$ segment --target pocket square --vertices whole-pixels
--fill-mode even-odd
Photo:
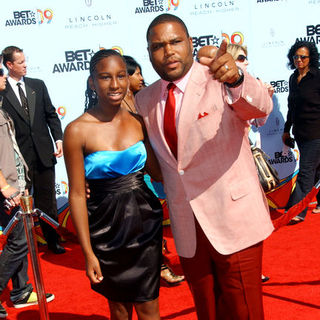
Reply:
[[[204,113],[199,113],[198,118],[198,120],[208,115],[208,113],[206,112],[202,112]]]

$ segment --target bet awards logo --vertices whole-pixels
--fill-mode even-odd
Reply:
[[[278,80],[274,81],[270,81],[270,83],[273,87],[274,89],[274,93],[287,93],[289,90],[288,81],[284,80]]]
[[[173,10],[177,10],[178,6],[179,6],[180,0],[143,0],[142,3],[143,7],[136,7],[135,12],[135,14],[145,13],[160,12]]]
[[[307,25],[306,28],[306,33],[307,37],[301,37],[296,39],[296,41],[305,41],[312,42],[315,44],[319,44],[320,42],[320,24],[316,25]]]
[[[282,152],[282,151],[274,153],[274,158],[272,159],[268,159],[268,160],[271,165],[278,164],[287,163],[292,162],[296,160],[295,157],[294,153],[290,150],[289,150],[287,155],[283,155]],[[295,148],[294,151],[296,150]]]
[[[196,37],[192,37],[193,49],[193,56],[195,57],[201,47],[208,45],[218,46],[220,38],[214,35],[204,35],[202,36]]]
[[[56,195],[58,196],[62,195],[66,195],[68,193],[69,189],[68,183],[64,181],[61,181],[60,185],[59,183],[55,183],[55,187]]]
[[[65,51],[65,62],[61,63],[55,63],[53,69],[53,73],[59,72],[60,73],[65,72],[80,71],[89,70],[89,66],[91,57],[94,55],[94,51],[91,49],[81,49],[83,50],[71,51]]]
[[[117,51],[119,54],[123,55],[124,53],[123,49],[119,46],[112,46],[110,49]],[[108,48],[101,46],[99,46],[99,50],[104,50],[108,49]]]
[[[230,36],[226,33],[221,33],[221,38],[215,35],[206,35],[198,37],[192,37],[193,49],[194,47],[193,53],[194,58],[197,54],[200,48],[207,45],[219,46],[220,42],[224,39],[226,39],[228,43],[237,44],[242,45],[244,41],[244,37],[242,33],[240,32],[235,32]]]
[[[222,33],[222,37],[227,40],[227,43],[242,45],[244,42],[244,37],[242,32],[236,31],[231,34],[231,36],[225,33]]]
[[[122,55],[124,54],[124,53],[123,49],[119,46],[114,46],[112,47],[111,48],[111,49],[116,51]]]
[[[42,11],[39,9],[37,9],[38,16],[38,20],[39,24],[43,24],[45,22],[49,24],[50,23],[51,23],[53,16],[53,11],[51,9],[47,9],[43,11]]]
[[[168,7],[166,11],[169,11],[173,9],[173,10],[177,10],[180,2],[180,0],[168,0]]]
[[[66,114],[66,108],[63,106],[59,106],[57,109],[57,113],[61,121],[62,120],[63,120]]]
[[[37,9],[35,10],[31,10],[13,11],[13,19],[7,19],[5,25],[6,27],[11,26],[31,25],[47,23],[47,24],[51,23],[51,22],[53,18],[53,12],[51,9],[39,10],[41,9]]]

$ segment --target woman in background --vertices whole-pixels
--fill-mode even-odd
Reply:
[[[287,204],[287,208],[289,208],[304,198],[309,192],[320,177],[320,83],[319,54],[317,48],[314,43],[303,41],[296,41],[290,49],[287,56],[289,61],[288,65],[295,72],[290,76],[289,83],[288,111],[282,139],[285,144],[290,140],[290,131],[292,126],[292,132],[297,143],[300,152],[299,167],[296,183],[296,187],[291,195]],[[292,224],[302,222],[305,218],[307,212],[307,208],[297,216],[291,220]],[[312,213],[320,213],[320,194],[318,193],[317,198],[318,206]]]
[[[241,69],[246,70],[249,63],[247,56],[247,47],[237,44],[228,44],[227,48],[227,52],[231,54],[236,63]],[[216,54],[218,48],[213,46],[203,46],[199,51],[197,55],[198,61],[202,57],[214,58]],[[265,124],[267,117],[262,117],[264,118],[251,119],[249,124],[259,127]],[[274,89],[270,84],[264,82],[264,85],[268,90],[270,97],[273,95]],[[261,276],[262,282],[267,282],[270,278],[262,274]]]
[[[227,52],[229,52],[235,60],[237,65],[242,69],[247,71],[247,68],[249,64],[247,55],[248,55],[247,47],[237,44],[228,44],[227,48]],[[264,125],[267,119],[267,117],[264,118],[252,119],[251,123],[257,127]],[[263,84],[268,90],[270,96],[271,98],[274,92],[274,89],[272,85],[268,83],[263,83]]]
[[[143,89],[145,85],[144,80],[142,74],[142,70],[140,65],[135,59],[130,56],[124,55],[123,57],[126,63],[127,71],[127,72],[129,76],[129,85],[127,94],[123,100],[122,105],[124,107],[128,110],[134,113],[137,113],[135,108],[134,101],[134,97],[136,93]]]
[[[237,44],[228,44],[227,48],[227,52],[231,54],[234,59],[239,67],[244,70],[247,70],[247,67],[249,64],[247,56],[247,48],[248,47]],[[217,47],[210,45],[202,47],[201,47],[199,51],[198,50],[197,58],[198,62],[201,57],[205,57],[214,58],[218,49]],[[270,96],[271,98],[274,92],[274,88],[271,85],[267,83],[263,83],[264,85],[268,90]],[[260,118],[259,125],[257,126],[261,126],[266,122],[267,118]]]
[[[236,44],[228,44],[227,48],[227,52],[228,52],[232,55],[236,62],[239,67],[245,70],[247,70],[247,68],[249,64],[247,56],[247,47]],[[250,120],[250,124],[256,126],[257,128],[265,124],[267,117],[263,117],[265,118],[258,118]],[[272,97],[274,90],[273,86],[267,83],[263,83],[268,90],[270,97]],[[261,277],[262,278],[262,282],[266,282],[270,279],[269,277],[262,274]],[[260,133],[259,135],[259,141],[260,139]]]
[[[123,100],[122,105],[126,109],[131,112],[136,113],[136,110],[134,104],[135,103],[134,98],[135,94],[145,87],[144,79],[142,73],[142,69],[140,65],[133,57],[126,55],[122,56],[125,60],[127,68],[127,72],[129,76],[129,88],[127,94]],[[176,275],[171,268],[167,264],[163,263],[165,259],[165,253],[169,252],[168,251],[166,239],[163,239],[162,248],[163,256],[163,260],[161,266],[161,272],[160,274],[161,278],[167,285],[172,286],[176,285],[183,281],[186,278],[182,275]],[[164,193],[162,183],[156,185],[162,190],[157,190],[152,184],[150,187],[151,181],[150,176],[145,175],[145,180],[147,184],[159,199],[159,193],[163,195]],[[162,200],[166,201],[164,195]]]
[[[86,112],[67,126],[64,137],[65,160],[70,186],[69,199],[71,214],[86,261],[86,273],[92,284],[92,289],[108,298],[110,310],[111,319],[132,319],[133,306],[140,320],[160,320],[158,301],[160,278],[162,232],[162,209],[158,200],[144,183],[143,176],[144,167],[157,181],[162,179],[158,164],[150,146],[141,118],[121,107],[122,101],[127,93],[129,83],[125,60],[115,50],[100,50],[91,58],[89,80],[90,88],[87,92],[87,101]],[[86,202],[85,180],[87,180],[90,190],[90,197]]]

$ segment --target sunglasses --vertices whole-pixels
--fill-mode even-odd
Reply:
[[[309,56],[301,55],[294,55],[293,58],[294,60],[298,60],[300,57],[301,60],[305,60],[305,59],[309,58]]]
[[[244,55],[241,54],[237,57],[237,61],[241,62],[245,62],[243,61],[247,60],[247,57]]]
[[[2,68],[0,68],[0,75],[1,77],[4,76],[5,72],[4,74],[4,69]]]

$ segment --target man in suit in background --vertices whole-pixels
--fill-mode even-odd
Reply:
[[[4,229],[18,210],[19,210],[20,198],[23,192],[28,192],[25,190],[27,173],[27,167],[18,147],[15,139],[13,122],[8,115],[2,108],[2,98],[0,95],[0,180],[0,224]],[[36,304],[38,303],[36,292],[33,292],[33,287],[28,278],[28,247],[22,218],[20,218],[15,226],[7,236],[6,243],[0,257],[0,297],[11,278],[12,282],[12,290],[10,290],[10,298],[15,308],[21,308]],[[6,89],[6,76],[2,67],[2,57],[0,54],[0,92]],[[0,318],[6,318],[8,314],[6,310],[2,305],[0,300]],[[46,293],[47,302],[54,300],[54,294]],[[9,202],[12,207],[9,211],[5,205],[5,199]]]
[[[260,320],[264,318],[262,300],[261,272],[262,254],[262,241],[272,233],[273,227],[268,210],[268,206],[257,176],[248,139],[248,120],[265,116],[272,111],[272,102],[266,88],[248,74],[237,67],[233,58],[226,51],[227,41],[222,42],[215,59],[201,58],[201,65],[193,60],[192,40],[183,21],[174,15],[162,14],[152,21],[147,32],[148,49],[150,61],[161,79],[144,89],[136,95],[136,108],[144,119],[150,140],[161,166],[168,203],[173,234],[183,270],[193,295],[198,319],[202,320],[215,319]]]
[[[16,139],[22,154],[26,161],[29,168],[29,175],[32,183],[27,186],[30,191],[32,187],[35,206],[46,213],[55,220],[58,220],[55,187],[55,171],[56,157],[60,157],[63,155],[62,144],[62,131],[60,121],[54,107],[51,102],[46,86],[42,80],[25,77],[26,73],[26,63],[24,54],[22,49],[14,46],[9,46],[2,51],[3,59],[3,63],[8,70],[8,84],[6,90],[2,92],[3,98],[3,107],[9,114],[13,120],[16,130]],[[49,249],[56,254],[64,253],[65,249],[58,243],[58,235],[54,229],[42,220],[40,220],[40,224]],[[55,141],[56,149],[55,153],[50,133]]]

